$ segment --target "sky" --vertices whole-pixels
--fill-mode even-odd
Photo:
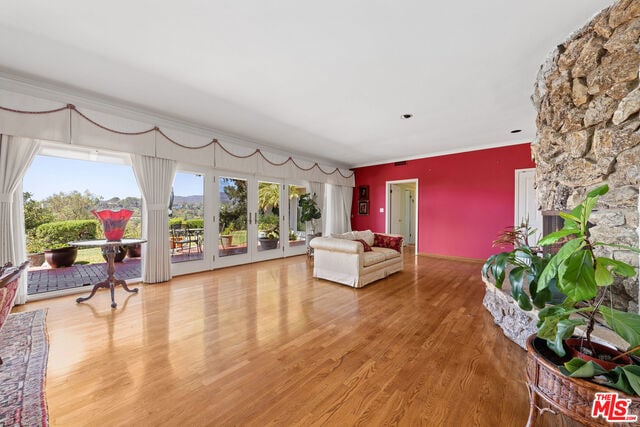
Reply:
[[[23,182],[23,191],[32,193],[33,200],[42,200],[54,194],[61,192],[68,193],[75,190],[82,193],[86,190],[95,195],[100,196],[107,200],[113,197],[125,198],[129,196],[140,197],[140,193],[131,166],[45,156],[37,155],[26,173]],[[176,195],[186,196],[191,195],[201,195],[203,191],[202,177],[189,173],[177,173],[174,185],[174,191]]]

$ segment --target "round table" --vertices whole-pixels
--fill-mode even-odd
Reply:
[[[121,285],[125,291],[134,293],[138,292],[138,288],[129,289],[125,280],[118,279],[114,276],[115,270],[115,264],[114,260],[118,247],[139,244],[147,242],[145,239],[123,239],[115,241],[103,240],[85,240],[68,242],[70,245],[78,247],[101,247],[107,258],[107,278],[103,281],[95,284],[89,296],[75,299],[77,303],[86,301],[93,297],[99,288],[106,288],[110,289],[112,303],[111,307],[116,309],[117,305],[114,299],[114,286]]]

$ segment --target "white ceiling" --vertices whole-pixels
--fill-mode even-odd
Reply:
[[[529,99],[538,69],[551,49],[612,1],[600,0],[474,1],[376,0],[327,0],[320,2],[294,0],[196,1],[152,1],[20,0],[0,3],[0,72],[57,85],[78,94],[98,95],[112,102],[244,137],[277,149],[346,166],[364,165],[491,146],[532,141],[535,135],[535,111]],[[415,115],[409,120],[399,119],[404,112]],[[510,134],[511,129],[523,129],[520,134]]]

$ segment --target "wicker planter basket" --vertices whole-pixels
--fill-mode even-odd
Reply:
[[[527,366],[526,371],[527,381],[530,392],[530,412],[528,426],[534,426],[541,408],[545,407],[556,413],[561,413],[587,426],[611,426],[612,424],[601,417],[597,418],[591,418],[592,407],[596,392],[617,392],[621,398],[632,400],[627,413],[640,416],[640,397],[628,395],[620,391],[581,379],[567,377],[560,373],[556,365],[564,362],[547,349],[543,341],[533,335],[527,339]],[[637,423],[616,423],[615,426],[637,426]],[[544,350],[551,354],[545,354]]]

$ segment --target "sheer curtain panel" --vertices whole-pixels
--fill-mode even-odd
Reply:
[[[145,283],[158,283],[171,279],[168,214],[168,207],[171,190],[176,170],[176,162],[171,160],[133,154],[131,158],[135,176],[142,194],[143,202],[142,237],[148,241],[142,245],[142,278]]]
[[[4,135],[0,135],[0,237],[0,263],[12,262],[15,266],[21,263],[26,259],[24,235],[24,221],[22,189],[22,179],[38,150],[39,144],[36,140],[25,138]],[[25,304],[27,294],[27,280],[24,275],[20,280],[15,304]]]
[[[325,234],[329,234],[334,233],[338,234],[351,231],[351,208],[353,188],[343,186],[327,184],[326,209]]]

